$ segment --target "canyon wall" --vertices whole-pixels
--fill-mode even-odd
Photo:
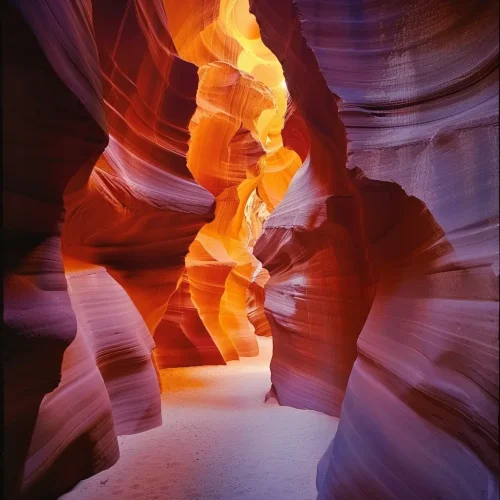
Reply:
[[[208,0],[187,2],[181,6],[175,1],[165,1],[165,7],[174,41],[181,56],[197,65],[200,79],[197,96],[197,110],[190,124],[192,136],[187,163],[197,181],[216,197],[216,219],[200,231],[186,258],[187,273],[192,300],[206,329],[214,340],[225,361],[235,360],[242,356],[255,356],[258,352],[255,330],[260,335],[269,335],[270,331],[263,309],[263,291],[260,276],[263,267],[253,254],[253,247],[262,229],[262,222],[275,208],[283,197],[292,177],[301,165],[299,155],[284,146],[281,134],[288,104],[286,87],[281,66],[272,52],[263,44],[255,17],[249,13],[249,0]]]
[[[494,2],[431,2],[394,5],[382,2],[296,2],[299,12],[288,1],[269,5],[256,0],[253,6],[265,40],[282,62],[290,91],[295,99],[292,67],[309,52],[304,43],[296,47],[302,35],[314,54],[330,90],[337,95],[341,120],[345,124],[348,141],[348,174],[360,196],[366,250],[376,290],[374,300],[358,341],[358,356],[349,378],[338,431],[318,468],[318,498],[494,498],[498,493],[498,37],[498,5]],[[285,273],[268,266],[271,276],[265,308],[273,328],[278,307],[272,304],[273,282]],[[272,27],[277,18],[290,28],[278,31]],[[263,239],[271,226],[272,216],[265,225]],[[289,194],[296,188],[297,177],[290,186]],[[298,403],[304,407],[313,406],[304,400]],[[292,351],[299,357],[299,344]],[[303,296],[291,294],[295,302]],[[279,398],[281,387],[274,383]]]
[[[266,221],[263,234],[255,245],[254,253],[271,275],[265,287],[265,309],[273,334],[273,356],[271,364],[271,379],[280,404],[320,411],[335,416],[339,416],[348,378],[356,357],[356,341],[370,307],[373,296],[373,282],[367,254],[359,193],[346,172],[346,133],[338,113],[335,96],[328,89],[313,54],[303,39],[295,7],[290,3],[278,2],[273,5],[254,1],[252,7],[262,31],[264,41],[281,61],[292,103],[283,133],[285,144],[297,151],[304,163],[293,179],[281,203]],[[273,27],[278,25],[283,28],[278,34]]]
[[[16,0],[6,9],[3,23],[4,213],[4,495],[8,498],[37,498],[60,495],[79,481],[113,465],[119,457],[117,436],[148,430],[161,424],[159,368],[223,363],[259,352],[255,335],[273,336],[272,390],[281,404],[320,411],[340,418],[339,430],[317,468],[318,499],[493,498],[498,494],[499,463],[498,452],[498,2],[417,0],[417,2],[295,0],[202,0],[120,0],[111,2]]]
[[[263,286],[267,275],[251,251],[267,215],[276,207],[302,161],[282,144],[281,133],[287,102],[280,64],[263,43],[247,2],[205,2],[205,12],[212,12],[194,32],[187,33],[203,42],[208,32],[221,38],[220,53],[208,46],[207,54],[184,50],[178,27],[201,12],[195,9],[178,18],[179,9],[160,2],[40,2],[17,1],[10,6],[5,40],[8,49],[5,76],[6,167],[7,255],[5,267],[6,387],[7,497],[35,498],[64,492],[78,481],[113,465],[119,457],[117,435],[139,432],[161,425],[158,368],[198,364],[223,364],[228,360],[258,353],[254,330],[269,336],[269,326],[263,312]],[[170,35],[165,8],[169,12],[174,36]]]
[[[186,165],[190,118],[194,112],[198,79],[195,66],[179,58],[171,41],[162,5],[146,2],[74,2],[14,2],[7,11],[4,34],[4,165],[5,252],[4,267],[4,334],[5,482],[4,493],[7,498],[36,498],[59,495],[77,482],[113,465],[119,457],[117,435],[144,431],[161,424],[160,391],[152,336],[181,277],[188,248],[201,227],[213,218],[214,197],[195,182]]]
[[[97,68],[97,51],[88,25],[84,23],[85,9],[83,4],[61,6],[60,15],[67,20],[67,31],[44,31],[39,28],[51,15],[43,4],[29,6],[21,2],[19,11],[14,5],[5,9],[2,22],[3,34],[3,165],[4,311],[3,324],[4,442],[4,494],[6,498],[17,497],[25,484],[23,472],[42,399],[57,387],[61,379],[61,365],[67,348],[77,336],[77,321],[68,294],[61,249],[61,230],[64,217],[63,193],[69,184],[78,185],[85,181],[108,142],[98,75],[92,69]],[[83,71],[72,74],[68,67],[77,63]],[[109,421],[104,421],[101,433],[106,434],[109,429]],[[109,454],[118,454],[115,447]]]

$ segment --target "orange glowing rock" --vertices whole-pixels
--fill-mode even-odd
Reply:
[[[273,105],[268,89],[226,64],[218,63],[200,68],[200,80],[197,98],[198,108],[191,124],[192,137],[188,159],[188,164],[197,180],[216,196],[215,220],[201,229],[186,258],[187,270],[193,299],[207,328],[226,360],[237,359],[239,354],[252,355],[257,353],[257,345],[245,309],[246,298],[245,277],[250,277],[252,270],[252,259],[246,247],[245,207],[249,197],[256,187],[260,176],[258,162],[262,150],[250,132],[255,131],[255,123],[262,107]],[[210,300],[205,295],[205,287],[211,290]],[[228,84],[234,89],[229,93],[224,91]],[[198,169],[200,165],[204,166],[202,176]],[[205,149],[206,140],[210,140],[210,147]],[[219,129],[226,130],[226,134],[218,134]],[[245,128],[239,127],[242,121]]]
[[[5,496],[9,499],[55,498],[78,481],[114,465],[119,455],[117,436],[153,428],[161,423],[159,368],[222,363],[258,353],[257,335],[274,335],[270,393],[281,403],[340,416],[339,430],[318,467],[318,498],[492,498],[498,495],[498,95],[498,4],[491,0],[474,9],[445,1],[391,4],[296,0],[137,0],[11,1],[5,15],[4,88],[4,380]]]
[[[10,249],[4,267],[6,358],[5,364],[7,481],[5,490],[7,498],[57,496],[81,479],[111,466],[118,459],[117,434],[138,432],[161,424],[158,381],[151,353],[154,346],[151,334],[162,317],[184,267],[184,256],[201,226],[213,218],[213,196],[195,182],[186,165],[188,126],[196,106],[197,68],[177,57],[165,23],[164,12],[150,3],[137,0],[130,10],[125,2],[110,4],[82,2],[37,3],[9,9],[9,47],[4,87],[10,94],[4,113],[8,126],[5,160],[6,239]],[[63,254],[68,280],[76,294],[68,295],[63,263]],[[21,139],[25,133],[32,137],[29,147]],[[135,43],[118,43],[122,36]]]
[[[281,147],[276,151],[267,155],[263,160],[263,169],[265,173],[258,187],[258,193],[260,197],[265,203],[269,212],[273,211],[283,198],[293,177],[302,165],[302,161],[296,152],[285,147]]]
[[[261,269],[260,271],[251,282],[248,287],[247,294],[247,305],[246,303],[248,318],[249,320],[255,328],[255,334],[261,336],[271,336],[272,332],[269,323],[265,317],[264,308],[265,295],[264,288],[270,277],[268,271],[265,269]]]
[[[159,368],[177,367],[199,365],[225,364],[224,359],[204,325],[193,303],[187,273],[184,273],[176,290],[170,298],[167,310],[155,331],[155,357]]]
[[[272,211],[283,197],[291,179],[302,163],[296,153],[284,147],[281,136],[287,104],[287,91],[280,63],[271,51],[263,44],[255,18],[249,11],[249,1],[234,0],[206,2],[194,13],[189,3],[180,9],[177,2],[164,0],[175,45],[181,56],[199,66],[198,107],[190,123],[191,139],[188,157],[188,166],[196,180],[216,197],[216,219],[200,231],[186,259],[191,295],[203,322],[226,361],[257,354],[257,345],[254,335],[255,329],[247,311],[247,298],[250,284],[261,266],[252,253],[253,244],[260,235],[263,222],[257,223],[252,209],[255,198],[266,203],[266,211]],[[259,329],[267,334],[269,330],[262,308],[262,298],[259,294],[257,309]],[[192,22],[186,23],[186,14],[191,17]]]

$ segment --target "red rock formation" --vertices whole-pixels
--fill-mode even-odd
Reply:
[[[159,368],[177,367],[203,365],[212,365],[225,364],[224,359],[209,333],[205,327],[191,298],[191,293],[187,273],[184,273],[177,289],[171,297],[169,301],[167,310],[155,332],[155,340],[156,344],[155,357]]]
[[[195,67],[177,57],[161,6],[138,1],[133,4],[94,5],[93,16],[96,39],[103,79],[103,91],[110,142],[95,168],[88,183],[82,189],[67,194],[65,201],[68,212],[63,234],[63,248],[67,261],[78,259],[78,268],[93,276],[87,287],[96,286],[108,291],[107,314],[98,321],[100,314],[99,303],[89,300],[72,306],[92,327],[82,329],[87,341],[91,338],[95,349],[94,356],[109,394],[116,434],[137,432],[161,425],[159,387],[151,354],[154,344],[151,338],[145,338],[146,327],[153,335],[184,268],[184,258],[193,239],[203,224],[213,218],[213,197],[195,182],[186,166],[187,143],[189,138],[188,125],[194,111],[197,77]],[[121,315],[124,332],[109,346],[108,333],[120,334],[119,325],[113,315]],[[94,264],[105,266],[108,273],[94,271]],[[134,39],[134,50],[130,52],[130,44],[120,41]],[[109,357],[101,367],[102,356]],[[105,346],[105,354],[99,351],[100,346]]]
[[[197,78],[195,68],[175,55],[161,8],[141,1],[116,3],[111,7],[86,3],[21,4],[22,15],[12,7],[8,12],[5,84],[4,117],[9,133],[4,140],[6,145],[5,208],[9,215],[4,232],[8,246],[4,287],[6,299],[4,322],[6,337],[4,360],[6,379],[6,497],[34,498],[59,494],[84,478],[112,465],[118,458],[117,434],[139,432],[161,424],[159,386],[151,353],[154,345],[150,333],[160,320],[183,268],[183,258],[200,227],[212,218],[213,197],[196,183],[186,167],[188,124],[194,109]],[[63,238],[66,269],[72,292],[70,304],[61,254],[60,233],[64,214],[63,193],[67,210]],[[112,137],[89,181],[88,176],[107,143],[107,127]],[[123,37],[135,40],[133,52],[128,43],[115,43]],[[100,87],[101,69],[105,89]],[[22,139],[29,137],[30,148]]]
[[[161,424],[161,415],[158,378],[150,357],[154,342],[141,316],[124,290],[101,268],[92,268],[79,271],[66,267],[71,305],[77,319],[77,336],[64,353],[61,370],[62,374],[58,387],[45,397],[40,407],[25,467],[23,488],[26,496],[34,496],[66,490],[80,480],[113,465],[119,457],[117,435],[130,434],[148,430]]]
[[[112,319],[114,314],[124,314],[124,308],[139,312],[146,324],[133,330],[133,335],[126,331],[116,345],[109,347],[113,361],[106,362],[106,373],[99,365],[112,406],[116,433],[121,434],[149,429],[161,423],[158,385],[151,353],[154,343],[144,338],[144,325],[153,334],[165,311],[169,300],[184,269],[184,258],[192,241],[203,224],[213,218],[213,197],[195,182],[186,166],[187,143],[189,138],[188,125],[194,111],[197,77],[195,68],[178,57],[169,35],[163,10],[157,5],[139,1],[132,4],[94,5],[93,17],[104,85],[105,110],[111,142],[95,167],[89,182],[83,189],[65,196],[68,213],[63,239],[65,256],[82,262],[103,265],[133,301],[124,307],[123,301],[109,302],[107,317]],[[101,323],[95,323],[89,331],[102,342],[110,328],[119,328],[103,319]],[[102,281],[100,286],[106,289],[113,280],[103,273],[94,276],[93,281]],[[96,304],[88,304],[86,314],[88,318],[100,314]],[[141,317],[132,319],[122,316],[130,325],[141,324]],[[107,373],[111,373],[115,383],[110,387],[107,382]],[[129,43],[118,42],[134,39],[134,49],[131,53]],[[115,283],[115,290],[122,289]]]
[[[349,180],[345,167],[346,155],[345,130],[338,116],[334,97],[327,88],[313,56],[301,37],[299,20],[286,2],[266,5],[262,2],[253,5],[265,41],[282,62],[287,85],[298,116],[288,121],[284,134],[288,145],[296,145],[305,163],[293,179],[283,200],[266,222],[263,234],[255,246],[254,253],[271,275],[266,287],[265,307],[273,335],[272,383],[282,404],[312,409],[338,416],[350,372],[356,357],[356,341],[369,309],[373,293],[362,228],[359,196]],[[269,37],[278,21],[283,28],[279,36]]]
[[[3,69],[2,73],[4,134],[3,139],[4,277],[3,372],[4,394],[4,494],[6,498],[18,497],[23,487],[23,470],[41,401],[45,395],[57,387],[61,378],[61,364],[64,353],[77,334],[77,324],[68,296],[60,244],[61,225],[64,218],[63,193],[73,177],[72,187],[77,186],[87,178],[95,162],[106,146],[107,138],[101,107],[99,81],[90,73],[70,74],[66,67],[70,60],[82,66],[97,64],[97,55],[89,27],[84,23],[85,13],[84,4],[76,3],[49,6],[20,4],[19,11],[14,5],[5,9],[3,19]],[[61,19],[67,19],[67,31],[47,30],[40,28],[50,15],[51,7],[57,9]]]
[[[265,293],[264,288],[270,277],[268,272],[266,269],[262,269],[256,276],[254,280],[250,284],[247,291],[247,312],[249,321],[251,322],[255,329],[255,334],[261,336],[271,336],[271,329],[264,312]]]
[[[283,404],[341,416],[338,433],[318,466],[319,499],[492,498],[499,494],[498,420],[498,4],[492,1],[416,2],[297,0],[253,0],[250,16],[248,0],[128,1],[12,2],[4,17],[4,240],[4,278],[5,494],[8,499],[56,496],[80,480],[111,466],[120,456],[116,435],[143,431],[161,424],[157,367],[216,364],[258,353],[255,335],[273,335],[272,394]]]
[[[186,166],[187,143],[189,138],[188,125],[194,111],[197,81],[196,68],[178,57],[169,34],[163,9],[154,3],[137,1],[133,5],[123,1],[109,6],[99,3],[93,10],[96,39],[103,76],[103,91],[110,137],[110,144],[94,170],[88,187],[66,200],[68,215],[64,238],[64,253],[78,260],[106,266],[110,274],[123,286],[134,302],[152,333],[160,321],[184,267],[184,256],[200,227],[212,218],[213,197],[195,182]],[[119,43],[123,40],[134,39],[133,52],[129,43]]]
[[[408,196],[397,184],[364,179],[360,176],[359,180],[365,212],[365,226],[370,234],[370,253],[379,277],[376,297],[358,342],[358,357],[350,377],[342,409],[338,432],[318,468],[319,498],[413,498],[495,498],[498,494],[498,281],[488,266],[468,267],[457,260],[457,254],[426,206],[416,198]]]
[[[397,182],[405,191],[396,184],[363,179],[353,170],[351,177],[361,197],[365,242],[378,292],[358,343],[358,358],[350,376],[337,434],[318,469],[319,498],[494,498],[498,493],[498,282],[497,224],[498,214],[497,99],[497,4],[465,2],[455,8],[444,2],[402,4],[399,8],[379,2],[339,4],[299,1],[305,38],[312,48],[330,88],[346,100],[340,105],[350,141],[349,166],[360,166],[371,178]],[[302,37],[295,9],[286,1],[269,4],[255,0],[254,8],[266,42],[281,58],[292,99],[302,91],[294,86],[293,72],[286,72],[309,51],[298,42]],[[271,26],[279,19],[290,27],[278,33]],[[281,321],[275,301],[270,312]],[[272,277],[267,301],[272,301]],[[321,117],[304,117],[319,124]],[[300,172],[288,191],[293,191]],[[293,351],[299,357],[299,346]]]
[[[248,319],[255,329],[255,334],[261,336],[271,336],[271,330],[264,311],[264,306],[265,296],[264,287],[270,277],[268,271],[262,267],[260,261],[249,282],[246,295],[246,310]],[[265,202],[261,199],[256,190],[250,198],[246,206],[245,215],[249,232],[248,249],[252,253],[255,244],[262,232],[263,223],[270,215]],[[262,183],[259,187],[261,189]]]

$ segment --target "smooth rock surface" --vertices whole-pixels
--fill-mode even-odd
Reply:
[[[304,164],[294,177],[282,201],[264,224],[263,234],[255,244],[254,253],[272,277],[266,284],[265,309],[275,344],[271,369],[273,386],[281,404],[321,411],[335,416],[339,415],[349,375],[356,357],[356,343],[373,298],[373,281],[367,256],[359,194],[346,171],[346,137],[344,127],[339,117],[335,98],[326,85],[313,54],[302,37],[296,8],[287,2],[253,2],[252,6],[266,43],[281,61],[292,104],[283,134],[285,145],[298,151]],[[278,24],[282,29],[274,30]]]
[[[59,385],[61,378],[61,366],[65,350],[75,339],[77,326],[67,290],[61,248],[61,229],[64,218],[63,193],[69,184],[75,185],[87,179],[93,166],[108,143],[99,95],[100,82],[84,71],[72,76],[67,70],[67,50],[72,50],[91,64],[97,61],[96,45],[86,43],[91,37],[91,28],[83,23],[85,2],[74,2],[70,5],[57,1],[48,6],[40,1],[30,7],[26,2],[11,2],[2,15],[3,57],[2,85],[3,97],[3,289],[4,293],[3,336],[4,438],[4,496],[8,499],[30,494],[23,479],[23,472],[42,399]],[[59,9],[62,17],[70,16],[66,30],[42,29],[47,11]],[[72,84],[86,90],[77,95],[69,89]],[[57,68],[52,65],[55,58],[60,62]]]

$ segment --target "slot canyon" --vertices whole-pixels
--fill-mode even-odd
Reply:
[[[3,490],[5,499],[118,500],[494,500],[499,498],[499,315],[498,0],[9,0],[2,17],[3,37]]]

